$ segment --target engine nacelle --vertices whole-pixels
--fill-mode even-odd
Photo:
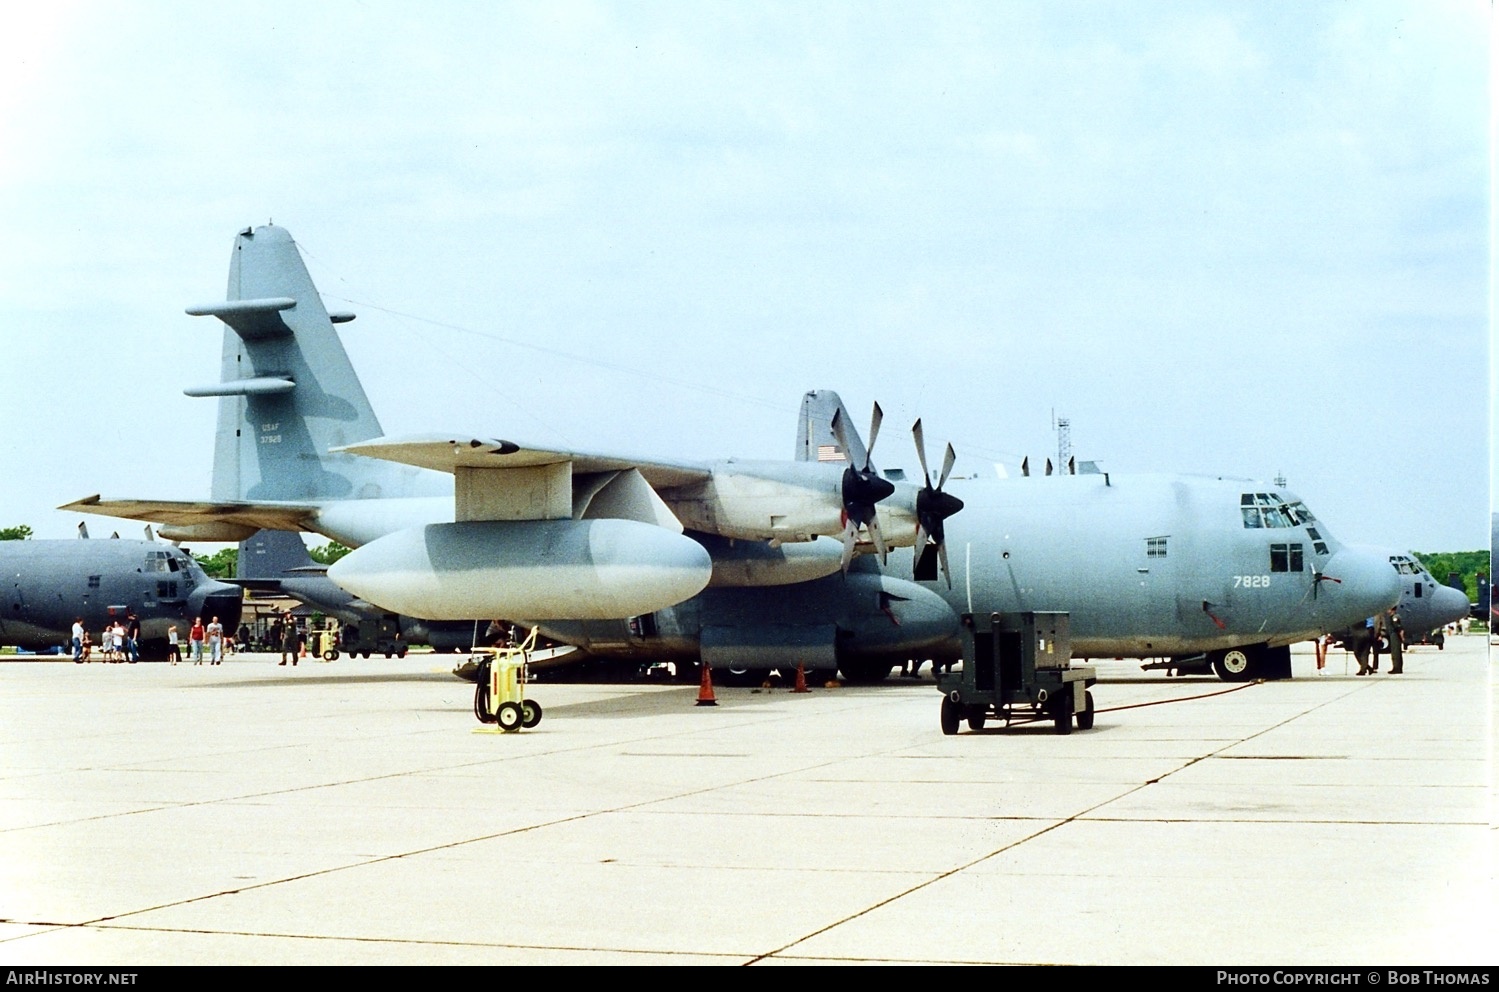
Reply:
[[[706,587],[713,571],[709,554],[694,540],[653,525],[622,519],[585,520],[479,521],[428,525],[391,533],[355,550],[330,567],[327,575],[346,590],[389,611],[434,620],[487,618],[612,619],[645,614],[688,599]]]
[[[808,542],[785,543],[772,547],[767,541],[733,540],[710,535],[698,535],[696,539],[710,552],[714,566],[710,587],[751,587],[795,584],[814,580],[838,572],[841,566],[842,544],[831,537],[820,537]]]

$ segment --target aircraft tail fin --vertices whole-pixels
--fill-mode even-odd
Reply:
[[[239,544],[235,577],[242,579],[259,579],[280,578],[290,575],[307,575],[311,569],[320,568],[312,557],[300,534],[295,531],[262,530]]]
[[[843,449],[833,429],[833,419],[840,413],[845,424],[852,425],[852,421],[838,394],[830,390],[811,390],[804,395],[799,421],[797,448],[795,456],[796,461],[850,462],[850,454]]]
[[[379,436],[383,433],[333,325],[353,320],[353,314],[327,311],[290,233],[279,227],[263,226],[239,231],[234,242],[225,301],[187,309],[190,315],[218,317],[224,324],[220,383],[186,390],[188,396],[219,398],[211,494],[219,500],[318,500],[410,495],[414,473],[400,467],[329,450]]]

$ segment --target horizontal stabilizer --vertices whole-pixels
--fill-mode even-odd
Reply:
[[[245,341],[255,341],[292,336],[292,331],[282,319],[279,312],[296,307],[296,300],[290,297],[275,297],[259,299],[227,301],[186,308],[186,314],[197,316],[216,316],[230,327]]]
[[[278,377],[260,377],[185,389],[184,394],[190,397],[208,397],[270,395],[292,391],[296,384],[290,379]]]
[[[309,504],[236,501],[162,501],[127,499],[106,499],[95,495],[63,505],[60,509],[128,519],[147,521],[177,529],[209,528],[213,525],[227,525],[252,528],[251,532],[262,529],[302,531],[312,529],[310,524],[318,508]],[[237,538],[207,537],[210,530],[204,529],[195,537],[185,536],[179,539],[243,541],[245,535]],[[158,534],[170,540],[175,540],[168,527],[158,526]]]

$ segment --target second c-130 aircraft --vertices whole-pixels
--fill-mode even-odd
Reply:
[[[953,478],[951,445],[939,474],[915,484],[878,473],[871,456],[881,422],[877,405],[866,449],[835,393],[806,394],[795,460],[687,462],[563,451],[470,432],[385,438],[333,327],[354,315],[327,311],[287,230],[265,225],[235,236],[226,301],[188,309],[225,323],[221,381],[187,393],[220,398],[211,500],[183,501],[86,498],[63,508],[157,522],[168,539],[236,541],[261,528],[315,532],[356,549],[327,572],[345,589],[392,612],[430,620],[497,618],[539,627],[544,635],[578,649],[571,657],[698,662],[754,682],[773,667],[875,683],[906,658],[958,659],[960,613],[1067,611],[1075,656],[1151,658],[1204,655],[1223,679],[1289,676],[1289,644],[1352,624],[1397,602],[1398,580],[1383,558],[1339,545],[1299,499],[1279,488],[1214,477],[1077,475],[979,480]],[[927,474],[919,421],[913,432]]]

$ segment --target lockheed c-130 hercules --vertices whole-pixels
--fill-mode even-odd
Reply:
[[[34,650],[50,649],[70,642],[73,621],[80,618],[85,629],[96,636],[103,626],[135,613],[141,624],[140,655],[147,660],[166,660],[169,628],[176,625],[183,645],[194,619],[217,617],[228,631],[239,624],[243,593],[238,587],[211,579],[195,559],[182,549],[152,540],[115,540],[34,540],[0,541],[0,644]]]
[[[572,656],[702,663],[755,678],[767,668],[804,666],[813,678],[838,669],[850,682],[878,681],[905,658],[951,656],[958,647],[958,614],[1036,610],[1070,612],[1074,651],[1082,656],[1137,657],[1205,653],[1224,678],[1289,675],[1289,643],[1349,625],[1394,603],[1400,590],[1386,560],[1340,546],[1297,498],[1273,487],[1214,478],[1077,476],[980,481],[953,478],[951,445],[939,475],[915,484],[879,474],[871,458],[880,422],[877,405],[867,450],[832,392],[807,394],[796,460],[688,462],[569,451],[465,432],[385,438],[333,327],[354,315],[326,311],[288,231],[268,225],[239,232],[233,246],[227,300],[187,310],[225,323],[220,382],[186,392],[220,398],[211,499],[203,502],[85,498],[64,508],[159,522],[163,537],[235,542],[262,528],[315,532],[356,549],[327,572],[345,589],[392,612],[432,620],[504,617],[578,649]],[[914,431],[925,474],[920,422]]]

